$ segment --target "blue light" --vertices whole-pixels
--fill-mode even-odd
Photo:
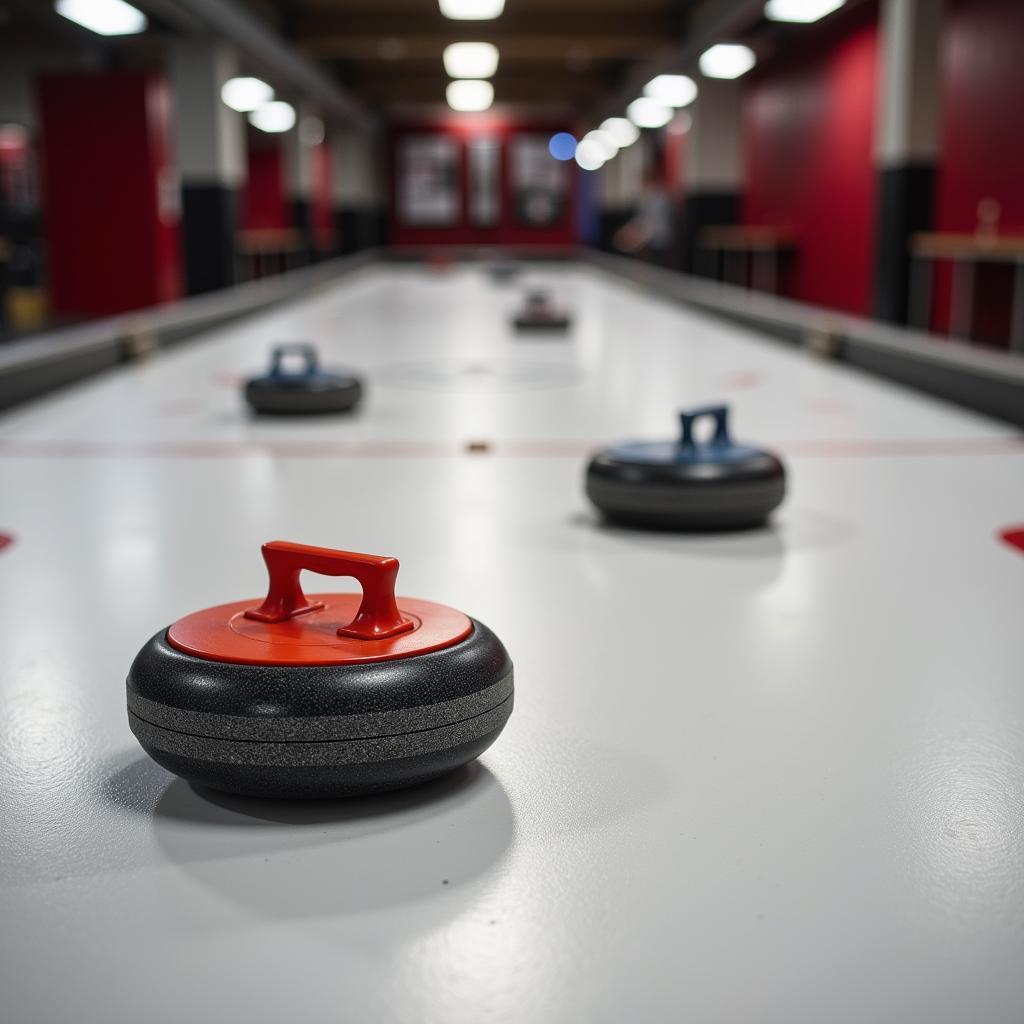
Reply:
[[[576,140],[573,135],[567,132],[558,132],[551,137],[548,148],[551,155],[556,159],[562,161],[568,161],[573,159],[576,147]]]

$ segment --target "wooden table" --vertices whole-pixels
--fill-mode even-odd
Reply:
[[[1015,265],[1009,342],[1011,351],[1024,352],[1024,235],[999,235],[988,233],[923,232],[913,235],[910,242],[912,264],[910,301],[911,323],[929,330],[932,293],[933,264],[938,260],[949,260],[953,265],[953,283],[950,318],[950,334],[969,341],[973,317],[975,265],[979,263],[998,263]]]
[[[236,252],[239,258],[247,262],[251,272],[239,276],[246,278],[265,276],[266,261],[271,258],[277,259],[278,272],[284,272],[290,269],[292,259],[296,254],[301,255],[304,249],[302,236],[297,230],[289,228],[270,228],[266,229],[252,229],[240,232],[237,237]]]
[[[749,279],[751,287],[758,287],[759,276],[763,283],[761,290],[776,293],[778,285],[778,270],[780,258],[796,249],[796,239],[791,233],[778,227],[758,225],[712,225],[704,228],[700,235],[701,246],[712,253],[714,261],[713,276],[722,281],[727,279],[726,269],[729,258],[738,256],[744,264],[749,260]]]

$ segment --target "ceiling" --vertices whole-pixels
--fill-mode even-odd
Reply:
[[[106,39],[78,27],[55,14],[51,0],[0,0],[0,53],[57,51],[89,54],[90,66],[160,66],[165,42],[178,34],[213,31],[235,38],[227,26],[245,21],[278,39],[277,72],[268,59],[267,45],[247,46],[247,73],[264,74],[290,98],[333,94],[337,104],[374,115],[393,113],[413,105],[443,106],[447,81],[441,60],[445,45],[460,41],[487,41],[499,47],[500,63],[493,80],[496,104],[592,119],[623,107],[652,72],[677,69],[681,48],[699,43],[706,26],[736,14],[759,12],[764,0],[507,0],[503,15],[489,21],[460,21],[444,18],[436,0],[132,0],[150,16],[150,29],[141,36]],[[288,62],[286,51],[303,57],[308,73]],[[228,21],[213,17],[215,7]]]
[[[455,21],[442,16],[436,0],[249,0],[252,11],[272,20],[278,32],[370,107],[378,109],[417,103],[443,103],[446,81],[441,58],[446,44],[461,41],[484,41],[496,44],[500,53],[499,69],[493,78],[496,104],[587,108],[622,79],[625,68],[639,60],[670,50],[682,35],[686,13],[693,3],[685,0],[508,0],[503,15],[491,21]]]

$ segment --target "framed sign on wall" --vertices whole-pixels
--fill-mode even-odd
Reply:
[[[566,211],[567,184],[565,164],[554,159],[549,152],[547,135],[522,134],[513,139],[511,155],[511,174],[516,219],[521,224],[532,227],[545,227],[560,222]]]
[[[501,208],[501,171],[500,162],[501,152],[499,139],[487,136],[480,136],[469,140],[468,147],[469,206],[469,221],[475,227],[484,228],[496,226],[500,220]]]
[[[444,227],[456,225],[460,219],[459,149],[456,140],[444,135],[409,135],[400,142],[397,157],[397,203],[399,220],[406,225],[416,227]]]

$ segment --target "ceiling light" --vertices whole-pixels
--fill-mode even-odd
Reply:
[[[593,142],[601,149],[605,161],[611,160],[618,153],[618,147],[610,133],[598,129],[589,132],[583,137],[583,141],[589,141]]]
[[[486,20],[496,18],[502,13],[504,6],[504,0],[438,0],[441,13],[448,18],[458,20]]]
[[[583,169],[589,171],[598,170],[605,162],[602,148],[598,142],[584,138],[576,147],[575,158],[576,163]]]
[[[600,124],[600,129],[612,137],[617,147],[621,149],[630,146],[639,136],[639,129],[627,118],[615,117],[607,119]]]
[[[451,78],[462,79],[481,79],[490,78],[497,69],[499,58],[499,51],[494,45],[484,42],[460,42],[451,44],[443,50],[443,60],[445,71]]]
[[[658,101],[647,97],[640,97],[628,105],[626,113],[630,121],[639,128],[658,128],[668,123],[672,118],[674,113],[673,109]]]
[[[225,82],[221,89],[221,99],[229,107],[240,112],[246,112],[254,110],[272,100],[274,96],[274,91],[268,84],[257,78],[251,77],[236,77]]]
[[[771,20],[783,22],[808,23],[815,22],[843,6],[845,0],[767,0],[764,9],[765,16]]]
[[[549,141],[548,148],[551,156],[560,161],[567,161],[573,159],[575,152],[577,141],[573,135],[567,132],[559,132],[552,135]]]
[[[147,18],[142,12],[122,0],[57,0],[55,7],[56,12],[66,18],[100,35],[109,36],[135,34],[145,31],[147,25]]]
[[[294,126],[296,119],[295,109],[289,104],[282,101],[271,101],[249,113],[248,120],[255,127],[265,132],[272,133],[286,132]]]
[[[486,110],[492,105],[494,93],[492,84],[487,81],[471,79],[459,79],[448,84],[446,88],[446,99],[449,106],[454,110],[464,112],[477,112]]]
[[[699,66],[702,73],[709,78],[726,79],[736,79],[748,71],[756,64],[756,56],[750,48],[741,44],[716,44],[704,52],[699,59]]]
[[[696,83],[689,76],[683,75],[662,74],[655,77],[643,88],[644,95],[660,102],[676,108],[685,107],[695,99],[698,91]]]

